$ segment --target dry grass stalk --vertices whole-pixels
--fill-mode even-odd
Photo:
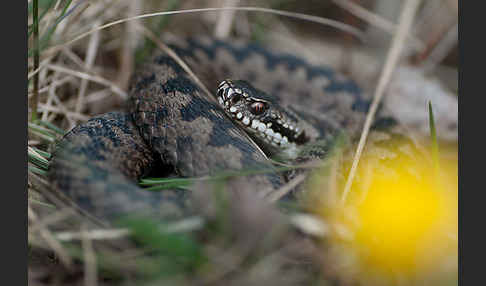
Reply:
[[[38,231],[40,235],[51,249],[57,254],[61,262],[69,269],[72,267],[72,262],[71,258],[67,252],[59,242],[54,237],[50,231],[46,228],[42,226],[39,226]],[[32,209],[28,203],[28,217],[30,221],[34,226],[39,223],[38,217]]]
[[[267,201],[272,202],[272,203],[277,201],[284,196],[307,178],[307,174],[303,173],[304,174],[300,174],[278,189],[270,193],[266,196]]]
[[[85,286],[96,286],[98,281],[97,266],[96,260],[96,256],[93,248],[92,241],[86,234],[86,226],[82,225],[81,227],[82,245],[84,261],[84,282]]]
[[[304,20],[334,27],[349,33],[362,40],[365,38],[364,34],[358,29],[346,24],[326,18],[315,16],[305,14],[258,7],[224,7],[220,8],[209,8],[191,9],[171,11],[149,13],[117,20],[103,25],[85,32],[62,44],[51,47],[46,53],[48,54],[55,53],[67,46],[97,31],[130,21],[152,17],[156,16],[169,15],[188,13],[213,12],[215,11],[234,10],[244,11],[263,12],[268,13]]]
[[[333,0],[334,3],[359,18],[365,21],[369,24],[379,28],[392,35],[397,31],[397,25],[391,22],[377,14],[371,12],[349,0]],[[416,37],[411,33],[408,33],[407,36],[411,43],[414,49],[415,49],[419,52],[423,51],[427,47],[421,40]]]
[[[86,57],[84,61],[84,68],[89,71],[92,67],[97,54],[98,49],[100,41],[100,33],[96,32],[91,35],[86,52]],[[77,98],[77,100],[74,111],[79,114],[83,109],[84,105],[84,99],[86,91],[88,84],[88,80],[84,77],[81,81]],[[96,21],[94,24],[95,27],[100,25],[100,21]]]
[[[27,79],[30,79],[35,75],[41,71],[50,60],[53,57],[46,57],[48,58],[44,59],[36,69],[30,73],[28,75]]]
[[[87,73],[74,70],[62,66],[51,64],[47,64],[46,68],[68,74],[77,77],[95,82],[106,86],[110,87],[111,90],[118,95],[123,99],[127,99],[127,95],[125,91],[124,91],[120,88],[114,83],[100,76],[87,74]]]
[[[456,45],[458,41],[458,23],[452,26],[449,30],[442,38],[429,54],[427,58],[422,64],[421,66],[424,71],[429,72],[435,68],[449,53]]]
[[[365,145],[367,136],[379,104],[384,94],[385,89],[397,64],[403,49],[406,37],[411,27],[414,17],[415,11],[416,11],[421,0],[408,0],[404,5],[399,20],[398,29],[393,39],[387,55],[385,63],[380,76],[370,109],[367,115],[352,165],[346,182],[341,200],[341,204],[345,202],[353,181],[359,161],[360,157]]]
[[[130,233],[130,231],[126,229],[95,229],[91,230],[85,230],[80,232],[67,231],[54,233],[56,238],[61,241],[68,241],[81,240],[84,238],[91,240],[106,240],[117,239],[128,236]]]
[[[120,66],[118,75],[116,81],[119,86],[126,90],[128,88],[129,80],[132,74],[134,66],[134,51],[136,47],[136,43],[140,40],[140,36],[137,32],[137,27],[135,26],[140,24],[140,21],[136,20],[135,21],[127,22],[125,26],[126,31],[122,36],[123,41],[125,44],[121,46],[120,61]],[[128,16],[133,15],[139,15],[142,11],[142,1],[132,1],[129,5],[128,10]]]
[[[89,120],[90,116],[84,115],[80,113],[76,113],[74,112],[68,111],[64,108],[60,107],[60,108],[52,106],[45,105],[41,103],[39,105],[39,109],[42,111],[47,111],[52,113],[50,114],[61,114],[65,116],[67,120],[85,121]],[[47,121],[52,121],[49,117]]]
[[[227,38],[231,30],[232,24],[236,10],[230,10],[228,11],[221,11],[219,14],[219,18],[217,23],[216,24],[214,32],[214,36],[218,38]],[[225,0],[223,6],[224,7],[235,7],[239,5],[240,0]]]
[[[74,214],[74,209],[70,208],[65,207],[65,208],[58,210],[51,214],[44,217],[38,221],[35,225],[29,226],[29,231],[33,233],[37,232],[38,231],[42,228],[46,228],[49,226],[57,223],[68,218]],[[57,239],[57,233],[55,236]]]

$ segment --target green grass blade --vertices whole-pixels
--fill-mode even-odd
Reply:
[[[52,155],[51,154],[51,153],[41,150],[35,147],[31,147],[31,148],[42,156],[47,159],[50,159]]]
[[[43,170],[32,165],[28,165],[28,170],[36,174],[40,175],[45,176],[47,175],[47,171]]]
[[[49,166],[49,161],[42,157],[36,154],[29,149],[28,152],[28,161],[32,163],[38,167],[43,168],[41,169],[47,170]]]
[[[82,3],[81,2],[76,4],[72,9],[67,12],[67,8],[71,5],[72,0],[68,0],[61,13],[57,18],[55,22],[42,37],[40,40],[39,46],[38,47],[28,51],[28,57],[30,57],[38,51],[40,51],[39,52],[43,50],[47,47],[51,37],[55,31],[59,23],[67,16],[77,7]]]
[[[30,122],[28,124],[28,129],[44,135],[49,137],[55,140],[56,138],[56,134],[52,131],[50,130]]]
[[[40,8],[48,9],[54,4],[55,0],[39,0],[38,4]],[[33,1],[32,1],[28,3],[28,14],[32,13],[33,9]]]
[[[149,187],[144,189],[144,190],[149,191],[161,191],[169,189],[182,189],[189,190],[188,187],[188,186],[192,185],[192,182],[184,182],[186,183],[179,182],[175,182],[173,183],[161,184]]]
[[[49,122],[41,120],[38,120],[35,122],[46,127],[60,135],[64,135],[66,132],[66,131],[60,128]]]
[[[159,221],[155,221],[145,218],[136,218],[131,217],[121,219],[118,224],[129,229],[132,234],[132,238],[140,244],[145,249],[152,252],[152,262],[150,266],[153,278],[160,277],[164,277],[190,272],[203,264],[207,260],[203,253],[201,245],[188,234],[184,233],[171,233],[165,230]]]
[[[150,186],[162,184],[179,183],[183,184],[186,183],[191,183],[199,179],[199,180],[202,178],[145,178],[141,180],[139,184],[143,186]]]
[[[51,209],[56,209],[58,208],[54,205],[44,202],[40,201],[35,199],[29,198],[28,201],[34,204],[40,205]]]
[[[44,17],[50,9],[54,3],[54,0],[48,0],[46,1],[41,1],[39,4],[41,4],[40,6],[44,8],[44,9],[39,16],[37,22],[35,22],[28,27],[28,37],[29,39],[34,30],[35,24],[41,22]],[[30,4],[29,2],[29,9],[28,14],[32,13],[33,8],[32,3],[33,5],[33,1],[32,0]],[[47,2],[46,4],[42,5],[42,3],[43,2]]]
[[[437,136],[433,111],[431,102],[429,101],[428,105],[429,117],[429,122],[430,134],[432,142],[432,154],[434,162],[434,167],[435,165],[436,170],[438,170],[439,164],[439,149]]]

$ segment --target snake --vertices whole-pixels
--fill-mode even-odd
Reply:
[[[136,183],[143,177],[154,176],[173,178],[195,178],[214,175],[223,172],[245,170],[263,170],[246,176],[247,185],[257,193],[265,189],[277,189],[288,181],[269,158],[278,154],[285,154],[294,161],[299,161],[299,149],[309,143],[336,137],[341,131],[355,136],[361,129],[370,105],[359,86],[351,79],[329,67],[314,65],[295,55],[278,52],[270,48],[236,39],[225,40],[200,36],[183,39],[173,37],[167,40],[168,45],[211,92],[210,97],[179,62],[165,52],[158,51],[148,60],[137,67],[131,80],[125,110],[103,114],[73,128],[57,143],[48,173],[49,179],[56,189],[67,196],[81,209],[102,219],[110,221],[125,215],[138,214],[160,215],[166,218],[180,217],[192,213],[191,192],[177,188],[155,192],[145,190]],[[326,156],[326,147],[313,155],[322,158]],[[382,121],[390,123],[393,119]]]

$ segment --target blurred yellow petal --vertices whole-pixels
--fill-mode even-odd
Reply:
[[[364,154],[358,168],[356,178],[345,206],[336,203],[332,205],[326,200],[314,200],[320,202],[316,210],[334,231],[329,244],[340,249],[346,249],[341,255],[354,258],[352,273],[358,273],[356,279],[380,280],[376,275],[387,276],[381,281],[396,281],[397,277],[417,278],[436,275],[443,269],[442,265],[457,258],[457,151],[446,152],[448,157],[440,158],[439,169],[434,163],[430,154],[417,153],[405,155],[397,150],[398,156],[384,160],[377,160],[375,156]],[[314,189],[326,189],[328,176],[324,179],[317,177],[313,183]],[[348,172],[343,172],[336,185],[341,189]],[[327,194],[326,198],[333,197],[328,194],[337,190],[316,193]],[[402,145],[397,141],[396,148]],[[387,149],[393,151],[393,145]]]

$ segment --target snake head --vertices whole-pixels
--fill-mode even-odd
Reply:
[[[289,110],[287,110],[278,104],[277,98],[271,96],[255,88],[245,81],[239,80],[224,80],[218,85],[217,97],[220,104],[226,113],[251,136],[270,150],[290,148],[308,141],[304,131],[300,125],[298,117]]]

